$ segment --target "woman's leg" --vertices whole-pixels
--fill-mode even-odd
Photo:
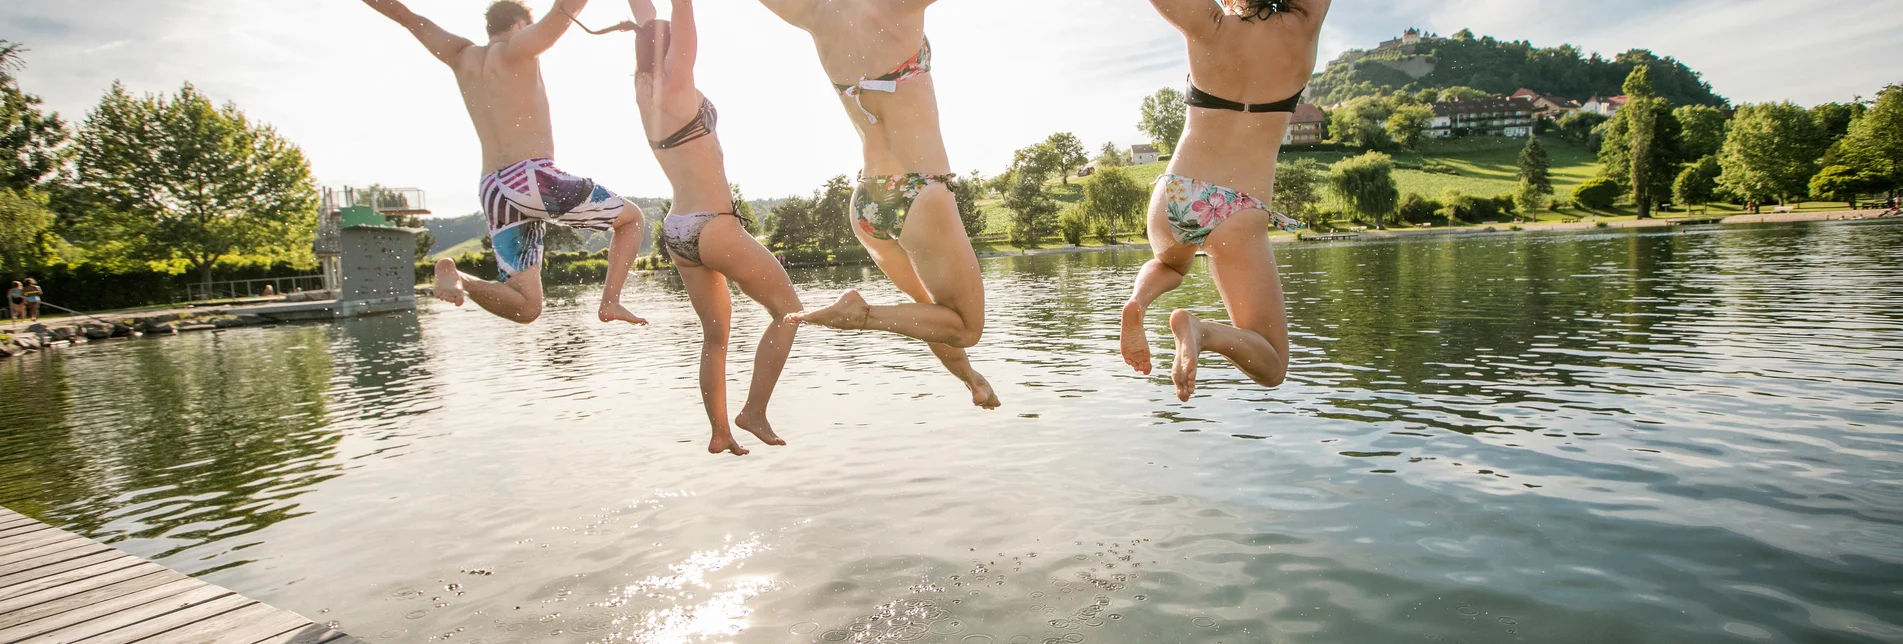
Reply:
[[[703,329],[703,337],[699,378],[703,403],[712,428],[712,436],[708,448],[709,453],[731,452],[736,455],[745,455],[749,452],[733,439],[726,415],[725,365],[731,320],[731,299],[726,280],[722,275],[704,266],[685,263],[676,255],[675,263]]]
[[[874,243],[855,226],[855,230],[882,268],[890,274],[889,263],[903,261],[916,271],[927,297],[923,301],[906,304],[871,306],[855,291],[849,291],[834,304],[811,313],[793,316],[796,321],[807,321],[835,328],[882,330],[929,342],[966,348],[977,344],[984,329],[984,290],[978,263],[957,213],[956,203],[947,186],[934,184],[923,189],[910,210],[899,240],[895,243]]]
[[[700,253],[705,266],[720,273],[735,283],[743,293],[764,307],[771,320],[756,349],[753,373],[747,401],[733,423],[770,445],[784,445],[785,441],[775,434],[767,415],[767,408],[787,361],[799,326],[785,318],[803,308],[786,272],[772,254],[747,233],[737,217],[721,216],[708,223],[700,235]]]
[[[1186,401],[1194,394],[1198,353],[1205,348],[1227,357],[1251,379],[1264,387],[1277,387],[1284,381],[1288,366],[1288,345],[1285,304],[1278,270],[1267,234],[1270,218],[1266,212],[1254,210],[1236,214],[1211,233],[1204,247],[1210,259],[1211,273],[1234,326],[1199,319],[1186,310],[1176,310],[1171,317],[1171,328],[1179,344],[1172,375],[1180,399]]]
[[[1153,191],[1148,222],[1148,235],[1154,256],[1142,267],[1135,282],[1132,295],[1121,311],[1120,350],[1127,365],[1144,374],[1149,374],[1153,369],[1145,325],[1145,318],[1148,308],[1158,297],[1180,286],[1184,278],[1193,266],[1196,246],[1176,244],[1169,221],[1163,189]]]

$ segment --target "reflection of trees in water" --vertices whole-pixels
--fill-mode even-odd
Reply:
[[[73,425],[65,420],[73,408],[72,386],[67,377],[66,363],[56,351],[0,361],[0,413],[0,418],[8,419],[0,433],[0,504],[25,513],[43,516],[47,508],[76,501],[68,483],[74,479],[95,476],[93,462],[88,459],[73,434]]]
[[[417,403],[435,398],[432,375],[425,364],[429,354],[416,316],[412,311],[344,320],[323,327],[330,342],[335,382],[329,393],[334,411],[334,421],[342,431],[362,431],[374,439],[405,431],[397,420],[426,412]]]

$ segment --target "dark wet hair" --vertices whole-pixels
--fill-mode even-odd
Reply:
[[[532,12],[519,0],[496,0],[486,11],[487,32],[490,37],[494,37],[511,29],[518,23],[533,23]]]
[[[1301,11],[1304,10],[1298,4],[1297,0],[1245,0],[1242,10],[1237,14],[1243,21],[1265,20],[1277,14]]]

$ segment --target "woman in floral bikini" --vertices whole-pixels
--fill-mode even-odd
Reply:
[[[1330,0],[1222,0],[1219,7],[1206,0],[1150,0],[1160,14],[1186,36],[1191,73],[1187,123],[1166,174],[1159,178],[1150,206],[1149,237],[1156,256],[1141,269],[1131,298],[1122,310],[1121,350],[1126,363],[1146,375],[1153,369],[1144,323],[1147,309],[1159,296],[1179,286],[1191,268],[1199,248],[1209,256],[1209,269],[1233,323],[1208,322],[1181,308],[1172,314],[1169,324],[1178,345],[1171,376],[1179,399],[1187,401],[1195,392],[1198,356],[1206,349],[1227,357],[1256,383],[1272,388],[1283,383],[1289,362],[1285,305],[1274,255],[1267,238],[1269,225],[1289,223],[1268,210],[1281,139],[1315,65],[1319,31]]]

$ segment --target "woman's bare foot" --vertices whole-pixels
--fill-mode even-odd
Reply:
[[[1198,362],[1202,342],[1201,321],[1188,311],[1183,309],[1177,309],[1170,318],[1170,327],[1176,339],[1177,347],[1171,376],[1180,400],[1187,402],[1195,393]]]
[[[735,425],[751,433],[764,443],[775,446],[783,446],[787,444],[785,440],[776,435],[764,414],[755,415],[745,410],[734,419]]]
[[[833,304],[815,311],[787,314],[786,321],[797,324],[810,323],[837,329],[848,330],[863,329],[870,312],[868,302],[855,290],[848,290]]]
[[[1144,320],[1146,309],[1133,301],[1125,304],[1122,311],[1121,334],[1121,354],[1126,363],[1140,373],[1150,374],[1153,368]]]
[[[735,441],[730,433],[716,433],[710,442],[708,448],[709,454],[717,454],[728,452],[736,456],[744,456],[750,452]]]
[[[465,302],[464,292],[460,288],[461,275],[457,270],[454,260],[447,258],[442,258],[437,261],[434,268],[435,280],[432,290],[433,295],[438,299],[459,307]]]
[[[991,385],[983,376],[975,371],[969,371],[969,378],[965,381],[972,394],[973,405],[989,410],[994,410],[1000,407],[1001,403]]]
[[[598,311],[598,319],[604,323],[611,323],[615,321],[623,321],[638,325],[647,325],[648,321],[632,313],[618,302],[612,302],[604,299]]]

